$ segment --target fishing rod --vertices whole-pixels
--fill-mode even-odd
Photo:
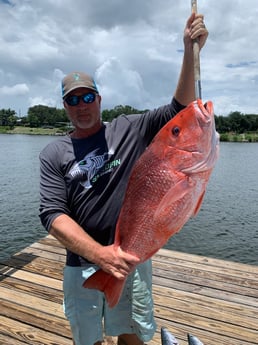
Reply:
[[[201,93],[201,88],[200,69],[200,51],[198,38],[194,40],[193,45],[194,65],[194,71],[195,91],[195,97],[196,99],[200,99],[202,98]],[[192,13],[197,13],[197,0],[191,0],[191,5]]]

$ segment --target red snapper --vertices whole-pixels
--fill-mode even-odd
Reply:
[[[164,245],[171,236],[178,232],[191,217],[197,214],[202,203],[208,181],[218,156],[219,146],[219,136],[215,129],[213,105],[210,101],[204,105],[199,98],[180,112],[161,129],[136,163],[132,171],[128,184],[123,204],[116,227],[115,245],[123,250],[140,258],[141,262],[146,261]],[[110,307],[115,306],[118,302],[124,286],[125,280],[120,280],[99,269],[83,283],[84,287],[103,291]]]

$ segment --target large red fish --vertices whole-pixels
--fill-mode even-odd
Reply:
[[[219,136],[215,129],[214,115],[212,102],[208,102],[204,105],[199,99],[180,112],[161,129],[152,142],[136,163],[131,173],[124,201],[119,217],[116,228],[115,245],[123,250],[140,258],[142,263],[148,259],[162,247],[170,237],[179,231],[192,215],[196,215],[200,208],[209,178],[218,156],[219,146]],[[116,278],[103,271],[99,270],[86,280],[82,286],[89,288],[98,289],[104,292],[108,303],[110,307],[115,306],[119,300],[125,281]]]

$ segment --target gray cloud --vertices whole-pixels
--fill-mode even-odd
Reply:
[[[106,2],[102,0],[13,0],[5,1],[1,0],[0,5],[1,30],[0,35],[1,52],[0,57],[0,87],[1,107],[14,109],[18,113],[26,114],[29,106],[39,103],[51,106],[61,107],[60,82],[64,75],[73,70],[83,70],[94,75],[101,90],[104,108],[109,108],[119,104],[127,104],[141,109],[150,108],[169,102],[174,91],[181,66],[183,43],[182,39],[185,23],[191,11],[189,3],[181,1],[169,3],[165,0],[136,1],[112,0]],[[210,33],[207,43],[201,54],[201,73],[203,96],[205,100],[212,99],[216,113],[226,115],[231,111],[238,110],[245,113],[258,113],[258,103],[257,93],[258,79],[258,56],[256,43],[258,31],[256,21],[258,10],[255,0],[222,1],[198,0],[198,10],[205,15],[205,21]]]

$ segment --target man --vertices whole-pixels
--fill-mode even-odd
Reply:
[[[121,116],[109,123],[104,125],[101,120],[101,97],[94,81],[89,75],[79,72],[70,73],[62,81],[62,95],[66,112],[74,127],[69,134],[48,145],[40,154],[41,172],[40,194],[41,192],[40,215],[42,223],[48,231],[60,241],[67,249],[67,260],[64,272],[64,305],[65,313],[70,322],[75,345],[100,345],[103,338],[103,333],[109,336],[118,336],[118,345],[142,345],[153,338],[155,330],[151,289],[151,260],[138,265],[139,259],[113,246],[116,223],[122,204],[125,191],[132,167],[156,134],[169,120],[194,99],[193,51],[192,47],[193,39],[199,38],[200,49],[204,46],[208,33],[203,22],[203,16],[194,14],[188,19],[184,32],[184,43],[185,49],[181,72],[176,91],[171,103],[141,115]],[[120,279],[127,277],[123,294],[119,303],[110,310],[101,291],[82,288],[83,281],[98,269],[98,267]]]

